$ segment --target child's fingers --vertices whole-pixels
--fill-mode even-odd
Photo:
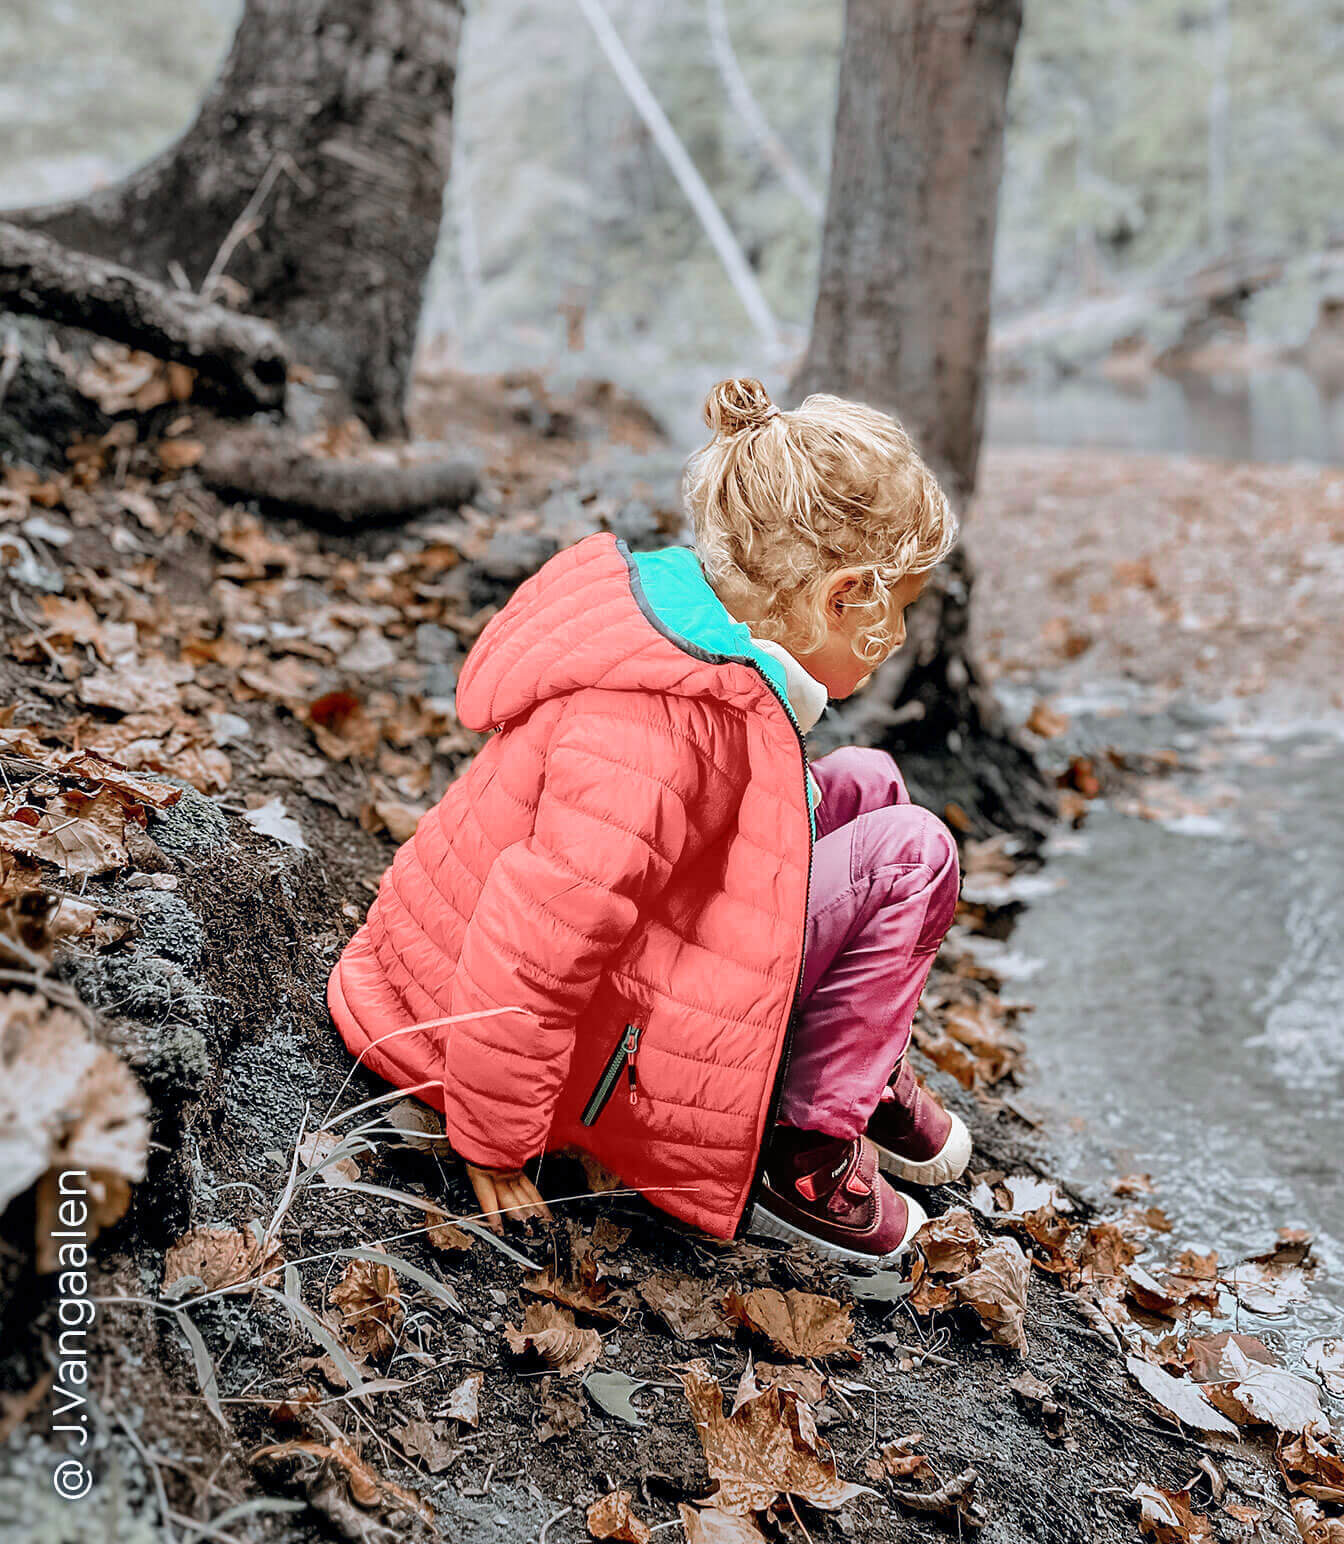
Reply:
[[[502,1234],[502,1223],[499,1214],[502,1204],[493,1178],[488,1172],[473,1167],[468,1173],[482,1214],[482,1219],[489,1228],[498,1234]]]

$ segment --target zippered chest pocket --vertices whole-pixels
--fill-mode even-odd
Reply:
[[[604,1068],[581,1114],[581,1125],[591,1126],[596,1122],[618,1086],[623,1068],[626,1075],[629,1103],[634,1107],[638,1102],[637,1055],[644,1026],[636,1024],[626,1024],[619,1041]]]

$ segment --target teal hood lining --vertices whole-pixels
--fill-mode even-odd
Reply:
[[[760,670],[790,716],[796,730],[799,726],[788,696],[784,669],[777,659],[756,647],[746,624],[734,620],[707,581],[693,547],[674,546],[631,554],[623,541],[617,543],[630,568],[632,587],[642,610],[659,629],[686,652],[711,662],[727,661],[750,664]]]

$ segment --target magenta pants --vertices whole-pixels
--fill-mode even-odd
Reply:
[[[914,1014],[936,953],[952,921],[959,892],[958,851],[949,830],[937,816],[912,802],[891,755],[874,749],[843,747],[811,763],[820,791],[800,1009],[778,1119],[789,1125],[849,1139],[861,1133],[908,1045]]]

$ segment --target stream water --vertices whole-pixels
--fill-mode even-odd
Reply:
[[[1226,720],[1216,711],[1096,716],[1101,698],[1056,703],[1084,737],[1130,749],[1172,746],[1199,769],[1175,776],[1186,812],[1161,821],[1125,815],[1099,801],[1081,830],[1054,839],[1041,893],[1027,907],[1002,959],[1013,995],[1035,1004],[1027,1021],[1026,1107],[1043,1116],[1042,1133],[1060,1174],[1111,1205],[1110,1182],[1119,1175],[1146,1171],[1173,1225],[1170,1246],[1217,1247],[1224,1262],[1269,1247],[1279,1226],[1308,1227],[1321,1266],[1310,1303],[1265,1326],[1292,1348],[1320,1334],[1339,1334],[1344,1302],[1344,774],[1344,727]]]

